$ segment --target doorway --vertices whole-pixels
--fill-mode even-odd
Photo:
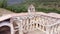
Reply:
[[[10,34],[10,27],[6,26],[2,26],[1,28],[0,26],[0,34]]]

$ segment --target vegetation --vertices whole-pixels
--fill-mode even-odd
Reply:
[[[32,4],[36,7],[36,10],[40,12],[40,11],[48,13],[49,12],[53,12],[60,13],[60,0],[24,0],[24,2],[18,4],[10,5],[12,6],[7,6],[7,1],[3,0],[5,1],[1,0],[3,1],[0,1],[0,7],[3,8],[10,10],[10,11],[18,13],[23,12],[27,12],[28,7],[31,3]]]
[[[27,6],[23,5],[18,5],[20,6],[16,5],[18,6],[14,5],[16,6],[12,5],[14,6],[7,6],[6,9],[10,10],[17,13],[23,12],[27,12]]]
[[[7,0],[0,0],[0,8],[6,8],[7,6]]]

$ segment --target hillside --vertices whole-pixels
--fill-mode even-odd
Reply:
[[[14,12],[1,8],[0,9],[0,15],[11,14]]]
[[[9,5],[5,3],[8,3],[6,1],[1,3],[3,4],[0,6],[2,8],[4,8],[13,12],[19,13],[22,12],[27,12],[28,7],[31,3],[32,4],[35,6],[36,10],[36,11],[43,12],[47,12],[45,13],[52,12],[59,13],[60,15],[60,0],[23,0],[24,2],[19,3],[19,2],[16,4],[11,3],[14,5],[7,6]],[[16,1],[17,1],[18,0],[16,0]],[[11,2],[12,2],[12,1],[11,0]],[[13,2],[14,2],[14,1],[13,0]]]

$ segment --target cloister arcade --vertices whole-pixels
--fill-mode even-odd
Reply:
[[[27,16],[25,15],[25,16],[15,17],[15,18],[12,18],[13,21],[11,22],[16,23],[18,25],[14,27],[16,30],[15,31],[18,31],[19,30],[20,33],[21,34],[21,32],[29,32],[29,31],[32,31],[37,29],[40,30],[46,33],[46,34],[59,34],[59,27],[60,27],[60,23],[59,22],[60,22],[60,19],[59,18],[49,17],[50,16],[38,15],[37,13],[36,15],[31,15],[31,16],[29,16],[27,15]],[[20,31],[22,31],[20,32]]]
[[[11,34],[15,34],[16,31],[20,32],[17,34],[23,34],[25,31],[25,33],[31,31],[37,30],[37,29],[42,31],[46,34],[60,34],[60,18],[51,16],[49,15],[43,14],[36,12],[35,13],[35,9],[33,5],[31,5],[28,9],[28,14],[26,15],[21,16],[23,15],[20,16],[15,16],[10,19],[10,21],[9,25],[11,29]],[[30,7],[31,7],[31,8],[30,9]]]

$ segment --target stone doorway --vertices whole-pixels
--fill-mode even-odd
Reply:
[[[4,27],[0,27],[0,34],[10,34],[10,27],[6,26],[2,26]]]

